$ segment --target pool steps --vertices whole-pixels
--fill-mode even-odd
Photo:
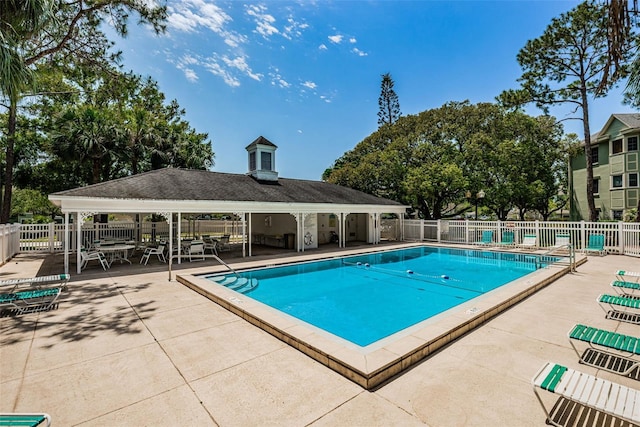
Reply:
[[[214,276],[207,276],[206,278],[220,285],[222,285],[228,288],[244,294],[254,289],[258,286],[258,280],[254,278],[250,279],[245,278],[233,275],[218,275]]]

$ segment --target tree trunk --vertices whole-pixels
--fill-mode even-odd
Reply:
[[[15,99],[10,99],[10,104],[9,108],[7,136],[6,157],[4,184],[4,192],[1,212],[0,213],[0,223],[5,224],[9,222],[11,212],[12,190],[13,173],[15,157],[14,152],[14,148],[16,128],[17,100]]]
[[[589,112],[587,94],[586,85],[584,81],[581,90],[583,121],[583,128],[585,143],[586,175],[587,201],[589,213],[589,221],[593,222],[597,221],[598,217],[594,199],[593,186],[593,162],[591,146],[591,140],[589,118]]]

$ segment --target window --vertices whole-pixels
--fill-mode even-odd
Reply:
[[[592,159],[592,164],[596,164],[599,163],[599,150],[597,146],[596,147],[592,147],[591,151]]]
[[[254,152],[250,152],[249,155],[249,169],[250,171],[254,171],[256,168],[256,153]]]
[[[261,169],[263,170],[267,170],[271,171],[272,169],[271,157],[271,153],[266,152],[262,152],[261,155]]]
[[[631,187],[638,187],[638,173],[630,173],[628,177],[628,186]]]
[[[623,211],[621,210],[613,210],[612,213],[613,219],[616,220],[622,220],[623,215]]]
[[[617,139],[619,140],[614,140],[612,143],[612,154],[614,154],[621,153],[623,150],[623,140],[621,139]]]
[[[638,137],[636,136],[632,137],[629,137],[627,140],[627,151],[637,151],[638,149]]]
[[[612,177],[612,188],[622,188],[623,186],[623,176],[621,175],[615,175],[613,176]]]
[[[594,194],[598,194],[599,192],[599,179],[594,179],[593,182],[593,192]]]

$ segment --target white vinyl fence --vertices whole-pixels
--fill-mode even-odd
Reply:
[[[404,220],[404,240],[410,240],[470,244],[481,240],[483,231],[491,229],[494,233],[494,239],[499,242],[504,231],[513,231],[516,243],[521,242],[525,234],[535,234],[537,239],[537,245],[542,248],[554,246],[555,242],[555,237],[557,233],[569,234],[571,243],[577,251],[582,250],[588,241],[590,235],[596,233],[605,235],[605,248],[608,253],[622,254],[640,257],[640,223],[608,222],[554,222],[532,221],[478,221],[456,220]]]
[[[571,243],[577,251],[582,250],[591,233],[600,233],[605,235],[605,248],[607,252],[640,257],[640,223],[606,222],[558,222],[524,221],[406,220],[401,223],[399,219],[381,221],[381,238],[389,240],[404,240],[427,241],[443,243],[472,243],[481,240],[483,230],[493,230],[495,238],[499,241],[503,231],[513,230],[516,242],[520,242],[525,234],[536,234],[539,247],[554,246],[556,233],[569,233]],[[0,225],[0,262],[4,263],[19,252],[64,252],[64,224],[51,224],[22,224]],[[85,222],[82,226],[82,243],[90,247],[91,242],[98,239],[131,240],[144,242],[168,239],[169,227],[167,221],[159,222],[121,222],[97,223]],[[182,237],[209,235],[214,236],[231,235],[231,241],[243,242],[242,221],[208,220],[183,220],[180,229]],[[75,251],[76,240],[76,224],[70,224],[70,251]],[[178,225],[174,223],[174,236],[177,236]]]
[[[169,225],[166,221],[137,223],[132,221],[115,221],[107,223],[98,223],[86,222],[82,224],[82,244],[89,247],[94,240],[134,240],[141,243],[152,241],[169,240]],[[16,224],[17,230],[16,242],[19,242],[19,252],[64,252],[64,224],[51,224]],[[182,238],[207,235],[215,236],[230,235],[232,242],[242,241],[242,223],[238,221],[208,220],[183,220],[180,226],[180,231]],[[75,224],[69,224],[69,251],[75,251],[77,239],[77,228]],[[178,226],[175,222],[173,236],[177,236]]]

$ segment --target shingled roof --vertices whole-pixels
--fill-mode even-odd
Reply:
[[[63,197],[123,199],[228,201],[278,203],[308,203],[339,204],[403,206],[399,203],[388,199],[376,197],[360,191],[337,185],[319,181],[279,178],[277,182],[261,182],[247,175],[172,168],[165,168],[97,184],[58,192],[50,195],[51,200]]]

